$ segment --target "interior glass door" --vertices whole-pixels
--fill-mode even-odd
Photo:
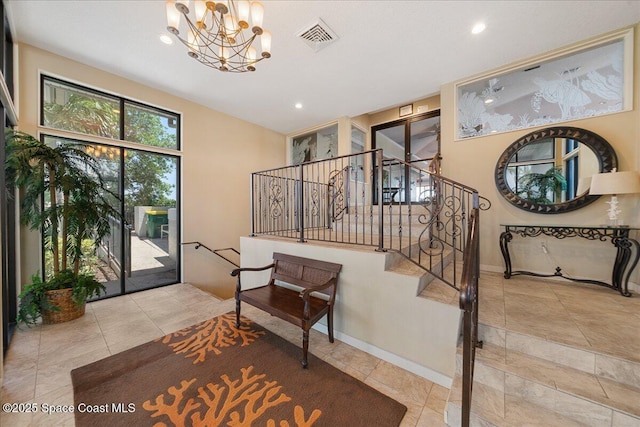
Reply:
[[[428,200],[431,190],[431,180],[427,172],[431,160],[439,154],[440,148],[440,121],[439,110],[429,113],[372,127],[372,149],[381,148],[388,167],[383,168],[383,203],[397,203],[409,201],[416,202],[422,202]],[[393,165],[391,159],[397,159],[402,160],[411,166]],[[374,192],[374,200],[377,201]]]
[[[408,121],[409,133],[408,149],[406,157],[413,167],[408,168],[409,182],[407,186],[410,194],[408,196],[412,202],[424,202],[428,200],[433,196],[430,175],[423,171],[428,171],[431,160],[439,154],[440,144],[440,117],[438,115]]]
[[[382,149],[383,157],[386,161],[393,159],[405,159],[405,123],[378,129],[374,128],[373,137],[373,148]],[[399,202],[405,199],[403,192],[405,177],[404,169],[399,167],[399,165],[390,165],[384,168],[382,179],[383,183],[382,198],[382,203],[389,204]]]

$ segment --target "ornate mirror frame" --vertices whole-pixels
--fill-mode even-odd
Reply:
[[[572,127],[551,127],[534,131],[523,136],[510,145],[503,153],[496,164],[495,175],[495,182],[499,191],[506,200],[517,208],[533,213],[552,214],[569,212],[587,205],[597,200],[599,196],[591,195],[587,192],[569,201],[555,204],[547,204],[535,203],[517,196],[509,187],[506,181],[506,170],[510,160],[519,149],[528,144],[548,138],[568,138],[576,140],[588,146],[595,154],[598,159],[599,167],[599,172],[607,172],[617,167],[618,163],[616,153],[610,144],[603,138],[595,133],[584,129]]]

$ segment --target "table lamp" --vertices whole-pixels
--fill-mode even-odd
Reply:
[[[615,168],[610,172],[595,174],[592,177],[589,194],[594,195],[611,195],[611,200],[605,203],[610,204],[607,212],[609,220],[609,225],[618,226],[622,220],[621,211],[618,207],[617,194],[624,194],[640,193],[640,175],[634,171],[617,172]]]

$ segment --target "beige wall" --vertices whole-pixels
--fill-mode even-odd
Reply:
[[[409,116],[403,116],[402,119],[409,118],[416,115],[421,114],[441,108],[440,95],[435,95],[430,97],[429,97],[412,102],[413,110],[413,114]],[[400,119],[399,112],[399,107],[395,107],[385,110],[369,114],[368,122],[370,126],[374,126],[380,124],[389,122]],[[418,108],[422,108],[425,110],[418,113]]]
[[[239,247],[239,237],[250,233],[249,192],[250,172],[283,165],[285,161],[285,139],[283,135],[188,101],[131,81],[27,45],[21,45],[19,49],[19,126],[21,130],[34,134],[45,129],[38,126],[38,103],[39,71],[177,112],[182,113],[182,241],[199,241],[212,248]],[[195,250],[192,245],[183,250],[183,280],[222,297],[230,297],[233,291],[233,281],[229,275],[232,266],[203,249]],[[38,236],[23,236],[22,258],[23,262],[22,271],[23,281],[39,269]]]
[[[594,203],[577,211],[563,214],[547,215],[528,213],[509,204],[497,191],[494,179],[494,173],[497,160],[510,144],[533,129],[521,130],[459,141],[455,141],[454,105],[455,81],[442,86],[440,95],[413,102],[414,116],[419,105],[428,105],[428,112],[440,108],[441,118],[441,128],[442,172],[444,176],[475,188],[492,203],[491,209],[481,213],[481,263],[484,269],[495,271],[504,271],[504,263],[498,244],[502,224],[555,224],[596,225],[606,223],[607,196],[602,197]],[[561,240],[545,237],[535,240],[515,237],[510,246],[514,269],[522,269],[551,274],[559,264],[567,275],[575,277],[586,277],[610,282],[611,270],[616,251],[611,243],[592,242],[577,238]],[[638,114],[640,99],[640,24],[635,26],[634,65],[633,87],[634,101],[633,111],[557,124],[585,128],[602,136],[611,144],[617,153],[620,170],[640,170],[640,122]],[[640,228],[640,197],[636,195],[620,195],[619,199],[623,212],[624,222]],[[399,107],[395,107],[351,119],[355,122],[372,126],[400,119]],[[640,266],[629,279],[632,285],[640,285]],[[543,254],[540,244],[544,240],[549,250],[549,254]],[[634,238],[640,238],[637,231]]]
[[[335,338],[368,352],[446,387],[450,388],[455,368],[455,358],[461,312],[457,306],[445,304],[417,296],[422,278],[422,274],[410,275],[387,270],[386,266],[395,264],[400,257],[392,252],[377,252],[368,247],[343,249],[338,246],[313,243],[302,244],[293,240],[262,237],[241,239],[242,267],[257,267],[271,264],[273,252],[280,252],[337,263],[343,266],[339,276],[334,315]],[[269,278],[270,270],[256,273],[242,273],[242,288],[246,289],[266,284]],[[311,341],[311,352],[318,343]],[[326,317],[318,323],[326,325]]]
[[[499,250],[498,241],[502,223],[529,224],[547,224],[594,225],[606,223],[607,197],[602,197],[593,204],[573,212],[551,215],[534,214],[516,208],[508,203],[498,192],[494,180],[495,164],[502,153],[512,142],[534,129],[516,131],[459,141],[455,141],[454,104],[455,89],[453,82],[442,86],[441,97],[443,175],[475,188],[492,203],[491,210],[481,213],[481,263],[487,268],[501,271],[504,264]],[[515,269],[524,269],[549,273],[559,264],[569,276],[586,277],[609,281],[615,250],[610,243],[592,242],[576,238],[561,241],[553,238],[542,238],[548,243],[549,255],[543,254],[540,245],[541,240],[514,238],[512,246],[512,257]],[[620,170],[640,170],[640,122],[638,112],[640,97],[640,24],[635,27],[634,70],[634,105],[631,111],[557,124],[584,128],[602,136],[612,145],[618,156]],[[620,195],[625,222],[633,226],[640,226],[640,197],[636,195]],[[640,268],[636,270],[630,281],[640,284]]]

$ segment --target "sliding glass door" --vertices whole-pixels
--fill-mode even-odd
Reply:
[[[179,226],[177,205],[178,171],[178,158],[135,150],[125,150],[124,199],[124,210],[127,221],[125,233],[125,250],[128,273],[125,278],[125,292],[129,292],[178,281]]]
[[[178,187],[178,157],[90,143],[45,135],[44,140],[48,144],[75,144],[85,148],[86,153],[96,158],[100,166],[100,174],[104,180],[106,189],[105,196],[119,216],[107,218],[110,231],[98,244],[96,254],[85,258],[84,271],[92,273],[107,289],[107,297],[179,282],[179,243]],[[44,252],[45,276],[51,273],[50,254]],[[95,241],[89,240],[82,245],[88,254]]]
[[[102,177],[106,180],[108,192],[105,196],[119,215],[107,219],[110,232],[101,242],[87,241],[87,248],[97,242],[97,253],[89,258],[84,268],[93,273],[107,287],[107,297],[177,282],[180,277],[179,244],[180,240],[179,183],[180,116],[175,113],[48,76],[41,76],[41,126],[62,130],[65,137],[49,135],[44,137],[47,144],[79,144],[100,163]],[[78,138],[68,139],[69,132],[81,134]]]

